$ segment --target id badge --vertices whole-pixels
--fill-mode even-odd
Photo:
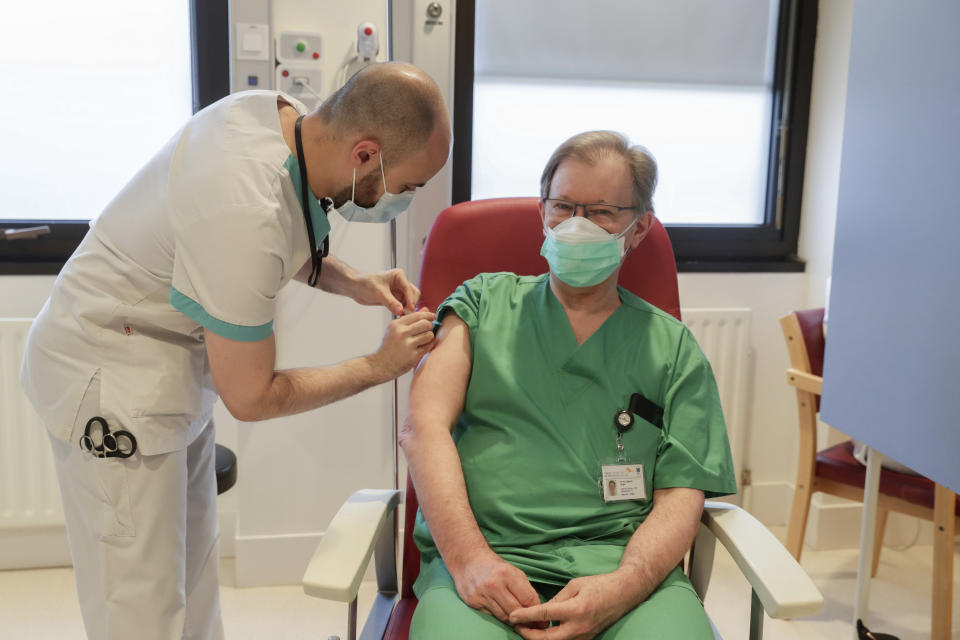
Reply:
[[[628,462],[620,464],[605,464],[601,466],[601,483],[604,502],[610,502],[640,500],[644,500],[648,498],[644,477],[644,470],[642,464]]]

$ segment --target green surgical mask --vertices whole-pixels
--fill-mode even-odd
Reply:
[[[596,285],[608,278],[620,264],[626,252],[625,243],[625,235],[632,227],[636,220],[623,231],[617,234],[612,234],[585,218],[574,216],[551,228],[545,226],[545,239],[540,252],[547,261],[553,274],[565,283],[573,287],[586,287]]]

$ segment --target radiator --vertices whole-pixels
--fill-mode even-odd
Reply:
[[[748,401],[750,342],[750,309],[744,308],[728,309],[681,309],[682,319],[690,329],[712,366],[717,382],[732,452],[738,488],[741,484],[745,446],[746,421],[749,414]]]
[[[0,319],[0,569],[63,565],[70,563],[66,548],[64,519],[49,441],[42,423],[20,388],[18,377],[25,343],[31,319]]]

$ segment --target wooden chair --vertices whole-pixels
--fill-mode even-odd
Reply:
[[[823,326],[824,308],[791,312],[779,319],[789,353],[791,366],[787,371],[787,383],[796,389],[798,406],[799,432],[798,468],[786,542],[787,550],[799,561],[801,555],[812,493],[820,492],[862,502],[866,469],[853,455],[853,442],[849,440],[818,452],[816,442],[817,420],[820,403],[825,341]],[[923,476],[900,473],[883,467],[880,479],[872,570],[874,576],[877,571],[887,516],[892,511],[936,522],[934,510],[936,487],[934,482]],[[949,618],[953,575],[942,575],[945,567],[952,567],[952,545],[941,545],[935,549],[934,566],[934,589],[948,591],[934,600],[947,602],[947,611],[933,610],[934,622]],[[954,498],[953,528],[960,531],[960,498]]]

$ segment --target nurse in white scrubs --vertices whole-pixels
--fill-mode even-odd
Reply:
[[[413,311],[420,294],[399,269],[363,276],[326,252],[330,209],[358,222],[387,222],[407,207],[415,189],[428,181],[446,163],[451,139],[449,119],[438,87],[423,72],[408,65],[389,63],[366,67],[311,114],[298,101],[278,92],[258,91],[233,94],[196,114],[109,204],[58,276],[52,295],[32,326],[21,375],[22,385],[47,427],[53,448],[86,633],[91,639],[166,639],[223,637],[219,603],[213,406],[218,394],[235,417],[249,422],[310,410],[387,381],[409,370],[433,344],[431,311]],[[376,352],[324,368],[276,371],[273,323],[278,290],[293,278],[368,305],[385,305],[395,316]]]

